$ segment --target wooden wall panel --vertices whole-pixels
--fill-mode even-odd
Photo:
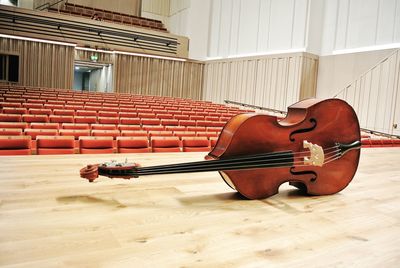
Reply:
[[[47,43],[43,43],[28,41],[5,38],[0,38],[0,53],[9,53],[19,55],[20,59],[19,81],[18,85],[29,86],[37,86],[57,88],[72,88],[73,79],[74,53],[74,47]]]
[[[336,97],[343,99],[353,106],[359,118],[361,127],[382,132],[400,135],[400,116],[399,112],[400,108],[400,49],[399,49],[381,61],[375,66],[337,93]],[[397,123],[397,128],[393,126]]]
[[[138,94],[166,96],[180,97],[184,98],[201,99],[202,95],[202,91],[203,63],[187,61],[187,62],[168,60],[140,57],[127,55],[115,54],[115,86],[116,92],[126,92]]]
[[[318,63],[318,57],[314,55],[306,53],[294,53],[290,54],[286,54],[247,58],[219,60],[206,62],[204,74],[204,83],[203,98],[214,102],[223,103],[224,99],[260,106],[283,110],[286,110],[287,106],[295,102],[308,97],[314,97],[316,90],[316,82]]]

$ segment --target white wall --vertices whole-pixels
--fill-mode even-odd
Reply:
[[[305,41],[307,20],[308,0],[218,0],[212,1],[211,9],[208,57],[221,57],[225,58],[229,56],[254,54],[279,50],[280,51],[284,50],[303,49],[306,45],[306,39]]]
[[[330,55],[344,49],[350,49],[400,43],[400,0],[211,0],[163,0],[164,9],[169,8],[169,15],[161,14],[166,12],[161,12],[153,2],[158,0],[143,0],[151,1],[154,5],[147,4],[144,15],[163,19],[169,30],[173,33],[188,36],[190,40],[190,57],[195,59],[216,58],[239,55],[260,54],[274,52],[291,52],[303,49],[308,52],[320,55]]]
[[[333,0],[329,1],[325,0],[325,7],[324,11],[325,17],[324,21],[322,45],[322,50],[320,54],[325,55],[332,54],[333,51],[347,49],[385,45],[395,43],[400,43],[400,0]]]
[[[317,88],[317,98],[330,98],[336,95],[341,90],[349,85],[370,69],[381,61],[381,60],[386,58],[396,50],[394,49],[385,49],[387,50],[382,50],[336,55],[323,56],[319,57]]]

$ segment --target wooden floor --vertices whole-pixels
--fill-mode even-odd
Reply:
[[[0,265],[6,267],[275,267],[400,267],[400,148],[374,148],[363,150],[359,169],[352,183],[343,191],[337,195],[318,197],[306,197],[287,185],[281,187],[280,194],[268,199],[257,201],[245,200],[228,188],[216,172],[145,177],[132,181],[103,179],[91,184],[79,177],[79,169],[88,163],[97,163],[112,159],[123,160],[127,157],[144,165],[180,162],[203,159],[203,153],[116,155],[97,155],[0,157]]]

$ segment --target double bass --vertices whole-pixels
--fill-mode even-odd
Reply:
[[[287,182],[296,187],[302,189],[311,195],[325,195],[337,193],[346,187],[350,183],[356,172],[359,161],[361,144],[359,123],[356,115],[352,107],[344,101],[339,99],[329,99],[323,100],[307,99],[289,106],[287,116],[279,121],[276,117],[263,114],[250,113],[237,115],[231,118],[223,128],[215,146],[203,161],[144,167],[137,164],[111,162],[100,164],[88,165],[80,171],[80,176],[92,182],[100,175],[112,178],[122,178],[126,179],[135,178],[146,175],[216,171],[220,173],[224,181],[232,188],[248,199],[262,199],[276,194],[280,185]]]

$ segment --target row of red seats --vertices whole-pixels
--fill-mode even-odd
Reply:
[[[366,138],[362,139],[362,147],[400,147],[400,139],[379,138],[378,138]]]
[[[163,96],[145,95],[141,95],[129,93],[100,92],[90,92],[78,91],[67,89],[44,88],[30,87],[25,87],[4,85],[0,85],[0,94],[8,93],[17,95],[26,94],[38,96],[38,95],[55,97],[53,96],[65,96],[77,98],[81,97],[86,99],[88,98],[103,98],[108,100],[111,99],[128,98],[132,99],[144,100],[169,101],[177,103],[182,101],[187,102],[194,102],[203,104],[216,105],[209,101],[199,100],[194,100],[182,98]]]
[[[21,129],[23,130],[28,128],[37,129],[74,129],[78,130],[82,129],[89,130],[151,130],[160,130],[183,131],[216,131],[218,132],[222,130],[221,126],[214,127],[212,126],[196,126],[196,121],[192,121],[188,120],[187,124],[179,125],[173,125],[175,124],[167,125],[151,125],[141,124],[137,120],[138,124],[101,124],[79,123],[54,123],[34,122],[30,123],[24,122],[0,122],[0,129]],[[183,120],[179,122],[186,122]]]
[[[204,100],[195,100],[184,98],[173,97],[153,95],[141,95],[129,93],[100,92],[96,92],[82,91],[55,89],[37,88],[17,89],[13,87],[4,86],[0,86],[0,94],[5,94],[19,96],[23,95],[42,96],[51,96],[49,97],[60,96],[71,97],[71,96],[84,98],[85,97],[114,99],[123,98],[131,98],[147,100],[161,100],[177,102],[182,101],[186,102],[191,101],[202,103],[213,104],[212,102]]]
[[[149,118],[189,120],[192,116],[194,120],[208,120],[207,116],[210,121],[219,121],[219,118],[229,118],[237,114],[237,113],[199,111],[173,110],[140,109],[130,108],[100,107],[91,106],[81,107],[77,106],[70,109],[55,107],[49,104],[44,108],[26,108],[4,107],[1,111],[2,114],[17,114],[24,115],[29,114],[54,115],[77,116],[88,116],[111,117],[130,117]]]
[[[191,105],[199,107],[214,107],[229,108],[233,109],[238,110],[238,108],[232,107],[228,107],[224,105],[192,100],[187,100],[175,101],[159,99],[145,99],[130,97],[132,98],[119,98],[115,97],[111,98],[100,97],[96,98],[92,96],[54,95],[55,96],[45,95],[28,95],[16,96],[10,97],[9,94],[1,94],[0,92],[0,96],[3,101],[19,103],[27,102],[48,103],[62,104],[71,103],[75,102],[79,104],[86,103],[93,103],[91,102],[100,103],[127,104],[140,105],[156,105],[156,104],[168,106],[180,106]]]
[[[1,93],[3,91],[0,91],[0,96],[4,99],[11,102],[23,102],[30,99],[34,100],[59,101],[73,101],[86,102],[95,101],[120,103],[121,102],[125,103],[132,102],[150,104],[158,103],[169,104],[193,104],[197,106],[206,106],[217,107],[222,105],[208,102],[202,101],[191,100],[189,99],[173,100],[162,98],[152,98],[130,97],[119,97],[115,96],[111,97],[86,95],[88,96],[78,94],[69,95],[55,94],[21,94]]]
[[[99,124],[110,124],[114,125],[123,124],[130,125],[165,126],[189,126],[212,127],[223,127],[229,119],[222,121],[196,120],[161,119],[155,118],[133,118],[106,117],[84,116],[71,116],[49,115],[51,116],[43,115],[20,115],[0,114],[0,122],[19,122],[32,123],[36,122],[47,123],[76,123]]]
[[[175,136],[181,139],[183,137],[193,137],[197,136],[210,138],[211,137],[218,137],[220,132],[216,131],[202,129],[198,130],[191,129],[182,131],[178,130],[163,130],[145,129],[129,130],[107,129],[91,129],[93,130],[85,129],[46,129],[28,128],[24,129],[12,128],[5,128],[0,130],[0,136],[4,136],[15,135],[13,136],[21,135],[30,136],[34,141],[37,136],[43,135],[60,136],[73,136],[77,139],[83,136],[106,136],[115,138],[119,136],[135,136],[133,137],[142,136],[148,137],[161,136]]]
[[[26,102],[0,102],[0,108],[12,110],[14,109],[17,113],[26,113],[26,109],[58,109],[81,110],[88,110],[100,111],[106,108],[112,111],[121,111],[129,109],[133,112],[147,112],[168,110],[175,111],[199,112],[210,113],[232,113],[255,112],[252,110],[243,110],[224,107],[198,106],[194,106],[190,104],[178,105],[164,105],[159,103],[155,104],[150,104],[114,103],[110,102],[104,103],[95,102],[89,103],[87,102],[69,101],[62,103],[58,101],[46,101],[37,99],[39,100],[29,100]]]
[[[133,153],[156,152],[198,152],[202,151],[206,152],[211,150],[215,146],[217,138],[209,139],[202,137],[186,137],[181,140],[176,137],[153,137],[149,139],[146,137],[118,137],[115,141],[110,137],[81,137],[77,145],[73,136],[37,136],[36,146],[33,150],[30,136],[8,136],[0,137],[0,155],[12,155],[49,154],[71,154],[78,153],[85,154],[108,153]]]
[[[149,130],[155,130],[159,131],[163,130],[180,131],[211,131],[220,132],[223,127],[196,126],[196,122],[190,121],[188,120],[189,124],[181,125],[151,125],[129,124],[100,124],[78,123],[50,123],[34,122],[30,123],[24,122],[0,122],[0,129],[22,129],[22,130],[30,128],[35,129],[57,129],[86,130]]]
[[[88,7],[66,3],[59,9],[53,8],[49,8],[48,11],[68,15],[78,16],[88,18],[93,18],[97,20],[102,20],[113,23],[119,23],[131,26],[149,28],[155,30],[166,32],[167,30],[161,21],[129,15],[130,14],[126,14]],[[96,15],[96,18],[93,17]]]

